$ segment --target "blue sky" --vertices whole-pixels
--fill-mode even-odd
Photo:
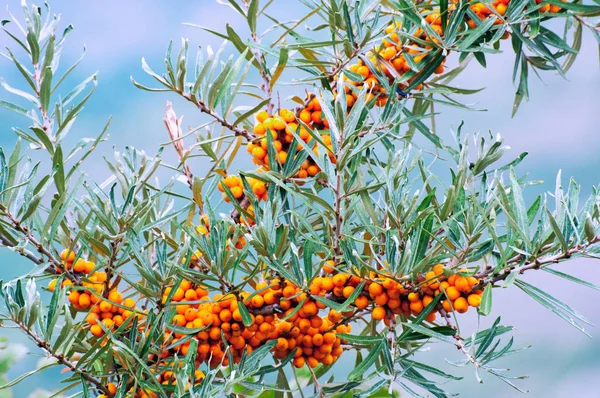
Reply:
[[[189,22],[222,31],[228,22],[244,36],[246,30],[240,17],[230,9],[212,0],[180,1],[105,0],[81,2],[58,0],[50,2],[54,12],[62,14],[62,24],[72,23],[76,28],[69,38],[62,60],[64,66],[78,58],[84,45],[88,52],[80,67],[67,83],[72,85],[95,72],[99,71],[99,87],[69,136],[72,141],[97,135],[109,116],[113,116],[109,140],[99,151],[110,158],[111,149],[122,150],[125,145],[132,145],[153,154],[167,139],[162,121],[166,100],[173,101],[177,114],[185,114],[185,123],[194,126],[204,120],[194,108],[171,95],[148,93],[137,89],[129,82],[132,75],[139,81],[150,82],[139,65],[142,56],[158,71],[162,71],[164,52],[170,39],[177,45],[182,37],[189,38],[191,50],[199,45],[219,47],[221,40],[206,32],[181,24]],[[527,188],[528,196],[553,190],[556,173],[562,168],[564,185],[572,175],[582,184],[582,192],[589,193],[591,184],[598,184],[600,133],[596,118],[600,107],[600,79],[597,46],[591,36],[584,35],[582,53],[565,79],[553,73],[542,73],[542,81],[532,74],[530,82],[531,101],[523,104],[515,119],[510,117],[515,88],[511,82],[513,56],[508,42],[504,44],[505,54],[489,56],[486,70],[475,63],[453,84],[465,88],[487,87],[481,93],[462,99],[488,112],[469,112],[451,108],[443,109],[437,121],[441,136],[464,120],[464,133],[491,131],[504,135],[513,157],[526,150],[529,154],[519,170],[529,172],[531,180],[545,180],[547,185]],[[600,328],[591,328],[592,341],[517,290],[498,289],[494,297],[494,314],[502,315],[503,322],[517,327],[516,342],[522,346],[533,344],[533,348],[510,359],[505,363],[518,374],[529,374],[531,378],[520,383],[535,396],[560,397],[569,393],[584,397],[596,397],[600,382],[596,376],[600,370],[599,354]],[[600,320],[597,304],[600,293],[558,280],[553,276],[538,273],[527,277],[527,281],[544,288],[575,307],[597,324]],[[472,370],[468,368],[464,373],[468,380],[446,386],[450,391],[464,392],[466,397],[476,393],[494,397],[514,396],[518,393],[487,378],[483,385],[477,385]],[[0,145],[11,148],[15,139],[9,126],[27,127],[27,122],[0,108]],[[575,260],[558,268],[600,284],[600,275],[593,269],[599,264],[588,260]],[[297,18],[306,9],[297,1],[275,0],[272,13],[282,20]],[[457,359],[457,352],[436,346],[420,355],[430,363],[454,371],[443,359]],[[36,385],[56,386],[50,371],[15,389],[15,397],[25,396]],[[0,251],[0,258],[7,264],[14,264],[10,271],[0,269],[0,276],[11,277],[10,272],[20,273],[29,266],[14,256]],[[16,69],[3,57],[0,61],[0,77],[22,88]],[[99,155],[87,165],[89,174],[100,181],[108,175]],[[6,17],[6,5],[16,16],[21,12],[18,0],[0,3],[0,16]],[[37,360],[32,354],[11,372],[12,376],[30,369]],[[468,316],[463,327],[473,330],[477,325],[476,316]],[[285,85],[282,95],[283,100],[292,92]],[[3,34],[0,40],[2,48],[9,42]],[[12,341],[24,341],[10,332]],[[0,98],[9,99],[8,93],[0,92]],[[285,75],[288,80],[300,75]],[[482,323],[489,324],[493,319],[484,319]],[[167,159],[175,159],[168,150]],[[163,178],[172,178],[166,171]],[[239,167],[249,167],[249,161]]]

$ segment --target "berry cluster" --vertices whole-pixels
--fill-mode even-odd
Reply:
[[[333,261],[325,261],[321,275],[313,279],[307,289],[303,289],[284,279],[276,279],[254,285],[254,291],[210,295],[208,288],[183,279],[164,289],[161,302],[174,310],[164,335],[159,353],[151,357],[157,364],[157,381],[168,386],[175,383],[171,360],[175,355],[186,356],[191,344],[190,334],[197,343],[196,369],[205,364],[211,367],[227,365],[231,357],[236,364],[245,353],[271,342],[274,357],[283,360],[288,357],[294,367],[329,365],[335,362],[344,351],[342,338],[338,334],[351,333],[353,320],[370,315],[374,321],[384,321],[389,327],[397,315],[409,316],[420,314],[437,296],[443,295],[424,320],[434,322],[438,312],[445,315],[452,310],[463,314],[470,307],[479,307],[481,300],[482,290],[474,290],[481,282],[464,269],[455,272],[439,264],[413,282],[396,280],[379,272],[363,277],[339,271]],[[136,316],[142,325],[147,313],[137,309],[135,298],[124,298],[122,293],[113,288],[106,292],[106,273],[96,271],[82,280],[82,287],[70,287],[69,300],[75,310],[88,309],[87,321],[91,335],[99,339],[119,328],[125,333]],[[66,268],[85,274],[86,269],[94,271],[95,263],[81,259],[76,261],[75,254],[64,251],[61,255]],[[325,304],[328,300],[339,303],[351,301],[345,312],[339,312]],[[200,233],[209,234],[208,216],[203,215],[197,228]],[[133,392],[135,397],[157,397],[154,392],[141,390]],[[194,383],[201,382],[204,374],[198,369]],[[201,253],[197,252],[192,255],[192,264],[200,259]],[[107,388],[113,395],[117,388],[111,382]]]
[[[326,309],[325,305],[315,300],[288,281],[278,282],[269,286],[264,282],[256,285],[257,293],[250,299],[249,310],[259,314],[255,316],[256,327],[251,325],[250,329],[257,328],[254,339],[250,344],[263,342],[267,340],[277,340],[274,350],[274,356],[279,359],[283,359],[293,353],[293,365],[299,368],[307,364],[314,369],[319,363],[329,365],[336,361],[342,353],[341,341],[335,334],[351,332],[351,325],[336,325],[342,319],[340,314],[331,309],[328,315],[319,315],[320,311]],[[262,315],[261,312],[275,312],[275,315]]]
[[[416,65],[420,64],[427,55],[432,47],[413,41],[402,42],[399,33],[402,26],[400,21],[387,26],[385,31],[387,35],[382,44],[367,54],[369,60],[377,71],[383,72],[389,80],[394,81],[394,74],[389,69],[390,65],[400,75],[410,71],[412,63]],[[362,77],[362,81],[346,79],[345,89],[347,106],[351,107],[355,102],[360,89],[366,86],[370,90],[366,98],[367,103],[375,98],[374,106],[384,106],[389,96],[374,73],[360,58],[355,64],[350,65],[349,70]],[[427,15],[426,20],[438,35],[442,35],[441,20],[439,14],[434,13]],[[420,27],[413,35],[427,42],[436,42],[437,38],[430,38]],[[436,75],[444,72],[445,58],[435,71]],[[412,82],[418,75],[408,78],[408,83]],[[421,83],[414,88],[418,90],[423,88]],[[400,88],[405,89],[407,84],[401,84]],[[351,86],[355,86],[358,90],[354,90]],[[387,66],[382,64],[384,59]],[[406,60],[410,57],[410,62]]]
[[[78,311],[89,310],[86,320],[90,327],[90,333],[97,337],[103,336],[107,331],[116,329],[126,322],[131,321],[134,315],[135,301],[131,298],[124,299],[122,294],[114,286],[108,292],[106,288],[107,274],[101,271],[93,271],[96,267],[95,263],[76,256],[75,252],[65,249],[59,254],[66,270],[72,271],[77,275],[83,277],[79,288],[75,286],[70,280],[63,280],[61,287],[70,287],[68,294],[68,300],[74,309]],[[52,279],[48,286],[49,291],[54,292],[58,279]]]
[[[309,144],[310,149],[316,150],[312,136],[304,125],[299,123],[296,114],[288,109],[282,108],[277,116],[271,116],[265,111],[260,111],[256,116],[257,123],[253,129],[259,138],[254,142],[248,143],[247,151],[252,154],[254,163],[262,166],[264,170],[270,170],[270,162],[268,158],[268,140],[265,134],[270,133],[273,139],[273,148],[276,155],[276,162],[282,165],[286,163],[291,145],[294,140],[294,132],[298,135],[305,145]],[[313,99],[307,102],[306,108],[299,112],[299,119],[312,130],[328,129],[328,123],[321,115],[321,108],[318,100]],[[319,168],[309,156],[301,165],[296,177],[301,178],[313,177],[319,173]],[[294,151],[296,153],[300,152],[305,149],[302,144],[298,143]],[[327,134],[327,138],[323,137],[324,141],[331,142]]]
[[[230,202],[229,198],[225,192],[225,187],[227,187],[235,198],[235,199],[240,200],[244,197],[243,187],[243,183],[240,177],[233,175],[229,175],[218,184],[218,188],[220,192],[223,192],[222,196],[226,202]],[[267,187],[265,183],[259,180],[251,178],[248,178],[248,182],[253,192],[259,200],[267,201]]]
[[[136,313],[135,307],[136,303],[134,299],[130,298],[124,299],[122,293],[113,290],[108,295],[107,300],[98,300],[91,308],[86,320],[90,327],[89,332],[96,337],[102,337],[106,332],[115,330],[125,323],[129,324],[136,315],[140,320],[143,315],[142,313]],[[71,291],[70,297],[73,293]]]
[[[341,324],[337,329],[333,328],[335,322],[339,321],[340,317],[331,313],[326,317],[319,316],[318,311],[326,307],[310,299],[297,288],[287,282],[267,286],[265,282],[256,285],[256,294],[241,293],[239,298],[233,295],[222,296],[218,294],[209,299],[207,291],[200,287],[196,287],[189,281],[183,280],[173,294],[168,287],[163,298],[165,302],[172,293],[171,302],[175,307],[177,313],[171,322],[179,328],[202,329],[195,336],[198,342],[198,365],[206,362],[212,367],[229,364],[228,349],[236,363],[240,360],[243,353],[248,353],[269,341],[277,340],[273,350],[275,357],[282,359],[294,352],[294,365],[300,367],[307,363],[314,368],[318,363],[331,364],[342,354],[341,341],[334,333],[341,331],[348,332],[352,329]],[[176,343],[186,335],[173,330],[165,336],[165,344],[172,346],[171,350],[163,352],[162,356],[168,357],[177,353],[187,355],[190,344],[189,338],[179,345]],[[240,304],[240,298],[248,310],[251,321],[249,325],[244,325]],[[295,311],[296,307],[301,303],[302,307]],[[177,304],[179,302],[186,302],[190,304]],[[225,347],[224,340],[229,344]],[[195,300],[199,304],[192,304]]]
[[[455,273],[444,268],[443,264],[438,264],[429,272],[424,275],[420,276],[421,282],[416,284],[403,284],[389,277],[373,273],[366,279],[364,288],[354,300],[354,305],[357,311],[362,310],[370,311],[372,318],[377,321],[383,320],[389,327],[391,319],[400,314],[405,316],[418,315],[438,296],[442,295],[439,302],[424,319],[430,322],[434,322],[436,318],[436,312],[443,311],[447,313],[454,311],[465,313],[469,307],[479,307],[483,291],[472,289],[481,282],[476,278],[471,276],[462,276],[470,272],[466,269],[462,269]],[[331,298],[336,301],[344,300],[351,296],[355,289],[364,280],[359,277],[334,271],[333,264],[329,263],[323,269],[329,276],[315,278],[311,285],[311,293]]]

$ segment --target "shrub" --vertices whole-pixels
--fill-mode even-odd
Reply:
[[[96,87],[95,74],[69,91],[63,91],[64,79],[78,64],[59,74],[59,56],[70,27],[58,34],[58,18],[42,7],[24,5],[25,22],[12,18],[1,23],[22,54],[6,52],[29,86],[26,92],[2,83],[3,88],[29,105],[0,101],[0,105],[29,119],[30,127],[12,129],[19,139],[10,154],[0,150],[0,239],[2,245],[30,260],[36,267],[15,280],[2,283],[3,319],[21,330],[55,361],[46,365],[67,367],[66,389],[79,389],[85,397],[293,396],[297,391],[337,397],[397,395],[399,390],[445,397],[440,381],[457,378],[429,364],[419,363],[411,354],[437,341],[457,347],[463,362],[519,388],[493,362],[516,351],[503,337],[513,329],[496,319],[467,338],[458,329],[463,312],[491,315],[493,288],[515,286],[583,332],[586,319],[569,306],[520,278],[525,271],[542,269],[581,285],[596,286],[551,268],[554,264],[577,256],[598,256],[600,204],[597,191],[580,207],[579,188],[573,181],[566,192],[558,182],[552,206],[541,196],[527,205],[522,192],[528,181],[515,170],[524,156],[505,161],[503,139],[492,135],[469,137],[455,131],[456,146],[447,144],[431,129],[433,105],[467,108],[456,98],[473,92],[449,85],[473,58],[485,67],[486,57],[499,52],[501,40],[510,40],[515,54],[514,72],[517,85],[514,113],[528,93],[528,73],[549,70],[565,75],[578,53],[584,28],[600,38],[591,18],[600,14],[600,7],[573,2],[500,0],[490,3],[455,1],[356,2],[344,0],[306,2],[309,12],[295,22],[277,23],[268,13],[269,2],[230,0],[229,5],[247,21],[250,37],[244,39],[228,24],[224,33],[211,31],[240,53],[222,60],[224,49],[200,51],[193,66],[185,39],[176,57],[168,47],[163,74],[156,73],[142,60],[143,69],[157,85],[131,79],[138,88],[184,97],[210,120],[206,125],[184,132],[181,119],[168,102],[164,123],[180,163],[171,167],[160,158],[163,148],[153,157],[129,146],[106,164],[113,178],[99,185],[85,173],[85,159],[105,141],[108,123],[95,140],[83,140],[68,150],[63,141]],[[279,100],[280,78],[289,70],[302,75],[290,100]],[[162,166],[178,176],[162,188],[153,178]],[[277,36],[269,43],[263,42],[259,23],[273,23]],[[232,161],[243,156],[257,164],[254,170],[234,171]],[[348,375],[333,373],[343,357],[356,360]],[[429,168],[433,161],[443,162],[451,180]],[[211,162],[208,171],[193,166],[198,155]],[[320,21],[310,34],[300,28],[305,21]],[[548,22],[565,22],[564,32],[559,36]],[[260,73],[260,84],[248,77],[251,69]],[[34,151],[45,156],[37,163],[27,156]],[[41,285],[47,285],[48,300],[41,300]],[[181,191],[178,180],[190,187]],[[238,154],[244,145],[249,155]]]

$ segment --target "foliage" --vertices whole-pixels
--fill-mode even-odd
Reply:
[[[211,121],[184,134],[181,121],[169,103],[164,123],[180,163],[173,166],[162,161],[162,147],[154,157],[129,147],[105,162],[113,178],[99,184],[86,175],[84,162],[105,138],[108,122],[94,139],[84,138],[69,150],[62,143],[96,87],[96,74],[67,90],[64,81],[80,61],[59,74],[61,48],[72,27],[59,31],[59,19],[46,7],[23,5],[24,23],[12,15],[0,23],[22,55],[7,48],[5,55],[21,73],[29,90],[22,91],[1,80],[2,87],[25,105],[0,99],[1,106],[28,119],[29,129],[14,127],[18,139],[12,152],[0,151],[0,243],[30,260],[36,267],[17,279],[1,283],[2,320],[21,329],[51,360],[34,371],[61,365],[70,371],[59,394],[75,389],[86,397],[248,396],[275,397],[298,394],[345,397],[398,396],[399,391],[445,397],[442,382],[458,378],[413,358],[415,351],[437,341],[457,347],[462,356],[454,365],[474,367],[478,379],[484,371],[518,389],[510,375],[495,366],[495,361],[520,350],[502,338],[513,329],[496,319],[490,328],[468,335],[459,328],[460,314],[471,309],[483,317],[492,314],[493,288],[515,286],[583,332],[586,319],[571,307],[520,278],[525,271],[539,269],[595,289],[599,287],[551,268],[554,264],[575,257],[599,255],[600,191],[580,203],[579,187],[572,179],[564,190],[559,173],[554,192],[526,204],[522,189],[533,184],[515,170],[525,154],[506,162],[503,138],[491,134],[466,138],[457,128],[454,145],[446,144],[434,131],[435,106],[467,108],[456,97],[476,93],[449,85],[473,58],[485,67],[487,57],[500,52],[500,41],[509,39],[515,55],[514,78],[517,85],[514,112],[528,95],[528,75],[549,70],[565,75],[579,51],[584,28],[600,41],[599,27],[592,20],[600,14],[600,6],[576,2],[508,0],[485,3],[443,0],[439,2],[319,0],[303,1],[308,13],[295,21],[277,22],[266,2],[229,0],[227,5],[246,19],[250,35],[247,40],[228,24],[223,32],[210,31],[240,52],[224,60],[225,48],[200,50],[193,66],[185,39],[177,55],[168,47],[162,75],[142,60],[142,67],[156,85],[131,78],[139,89],[177,94],[196,106]],[[288,70],[303,73],[293,84],[310,93],[291,97],[297,109],[280,108],[277,91]],[[160,188],[154,178],[161,166],[175,172],[191,191],[182,195],[174,180]],[[233,173],[232,162],[244,145],[259,168]],[[339,356],[353,356],[357,363],[347,376],[334,374]],[[191,161],[200,155],[211,162],[209,170],[195,170]],[[49,302],[42,300],[38,286],[48,280]],[[450,181],[432,169],[439,162],[449,170]],[[446,70],[448,57],[459,60],[457,68]],[[33,150],[46,156],[38,162],[31,158]],[[562,34],[556,33],[555,22],[565,22]],[[269,21],[275,24],[262,33],[260,25]],[[255,69],[261,78],[258,84],[250,76]],[[2,387],[22,381],[33,371]]]

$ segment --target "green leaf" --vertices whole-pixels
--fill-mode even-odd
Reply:
[[[3,390],[11,387],[21,382],[27,378],[44,370],[51,367],[58,365],[59,364],[54,362],[42,366],[32,371],[26,373],[5,384],[0,386],[0,390]]]
[[[260,110],[266,106],[270,101],[272,99],[268,98],[261,102],[251,109],[247,111],[241,115],[234,121],[233,125],[236,126],[240,124],[243,121],[254,115]]]
[[[363,374],[366,371],[370,368],[378,357],[383,348],[383,343],[379,343],[370,349],[369,353],[360,364],[351,371],[348,375],[348,380],[352,380],[359,379]]]
[[[242,301],[238,301],[238,308],[242,317],[243,324],[247,327],[251,326],[253,322],[253,320],[247,308],[243,302]]]
[[[27,109],[20,106],[7,101],[1,100],[0,101],[0,106],[5,108],[11,111],[15,112],[24,116],[30,117]]]
[[[575,283],[582,285],[595,290],[599,290],[600,292],[600,286],[592,283],[573,276],[548,267],[543,267],[542,269],[547,272],[554,275]]]
[[[249,27],[252,34],[256,34],[256,21],[257,23],[258,10],[259,0],[250,0],[250,3],[248,7],[247,18]]]
[[[57,145],[53,158],[53,166],[56,171],[53,175],[55,184],[59,195],[63,195],[66,189],[65,185],[64,164],[62,150],[60,145]]]
[[[441,333],[435,331],[430,328],[425,327],[420,325],[412,324],[414,323],[403,322],[402,324],[407,327],[414,331],[422,334],[431,338],[454,345],[456,345],[456,340],[448,336]]]
[[[29,49],[31,54],[31,59],[33,64],[37,64],[39,63],[40,51],[40,47],[35,32],[31,29],[29,29],[27,33],[27,41],[29,45]]]
[[[258,70],[262,70],[261,66],[255,58],[252,52],[248,51],[248,45],[245,44],[240,37],[232,27],[227,23],[226,29],[228,36],[229,41],[231,41],[239,52],[245,56],[248,61],[252,61],[252,63]]]
[[[40,92],[40,102],[43,112],[47,113],[48,111],[50,101],[52,80],[52,70],[49,66],[43,71],[43,75],[41,83]]]
[[[589,337],[591,337],[577,320],[591,325],[591,323],[584,317],[572,308],[566,304],[543,291],[517,278],[514,283],[514,284],[539,303],[553,312],[573,326]]]
[[[555,236],[558,240],[559,241],[563,251],[565,253],[567,252],[569,248],[564,236],[555,219],[550,210],[546,209],[547,216],[552,230],[553,231]]]
[[[488,284],[484,289],[481,302],[479,309],[479,313],[480,313],[485,316],[489,315],[491,313],[492,307],[492,285]]]
[[[42,143],[51,156],[54,156],[54,147],[52,142],[47,132],[46,132],[40,128],[36,127],[31,127],[31,129]]]
[[[353,335],[342,333],[336,334],[339,338],[352,344],[361,345],[366,345],[368,346],[381,343],[384,338],[380,336],[373,336]]]
[[[287,47],[283,47],[280,49],[278,63],[276,68],[271,77],[270,82],[270,87],[273,88],[276,82],[281,75],[283,71],[284,71],[288,61],[288,51]]]

